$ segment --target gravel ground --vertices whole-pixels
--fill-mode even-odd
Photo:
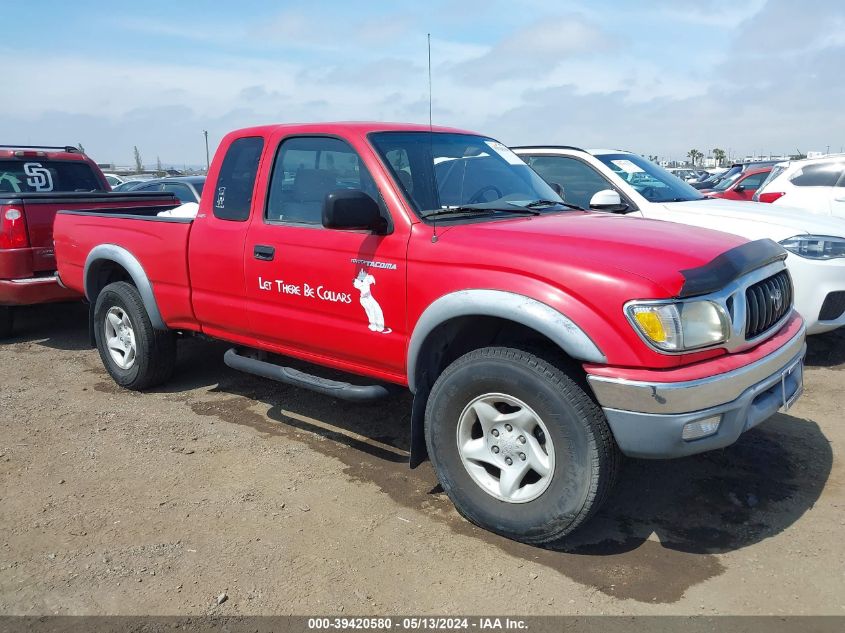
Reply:
[[[21,314],[17,335],[0,348],[0,614],[403,614],[407,613],[620,614],[845,614],[845,575],[842,412],[845,380],[845,335],[832,334],[810,339],[805,395],[788,414],[779,414],[726,450],[670,462],[627,460],[618,486],[604,510],[558,552],[523,546],[481,531],[460,518],[438,486],[430,465],[407,469],[410,396],[360,407],[235,372],[222,365],[223,345],[196,340],[181,342],[178,373],[167,386],[142,395],[116,388],[87,344],[86,309],[81,304],[30,308]]]

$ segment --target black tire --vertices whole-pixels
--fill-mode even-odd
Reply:
[[[534,355],[521,350],[499,347],[490,347],[473,351],[456,360],[440,375],[432,389],[426,408],[425,424],[428,452],[443,488],[463,516],[479,526],[514,540],[539,545],[555,542],[570,533],[590,517],[601,505],[615,482],[621,457],[601,409],[576,382],[561,369]],[[555,458],[548,487],[533,499],[519,503],[504,501],[489,493],[472,477],[462,461],[457,438],[459,418],[466,407],[477,398],[490,393],[506,394],[522,401],[536,413],[548,430],[548,437],[542,439],[552,442]]]
[[[97,298],[94,311],[94,334],[98,350],[105,368],[117,384],[132,390],[141,390],[161,384],[171,377],[175,368],[176,356],[176,340],[173,331],[154,330],[138,290],[134,286],[126,282],[116,282],[108,285],[101,291]],[[134,362],[127,368],[123,368],[116,363],[106,345],[105,324],[109,311],[114,308],[124,311],[130,322],[134,336],[135,350]]]
[[[9,306],[0,306],[0,341],[11,336],[13,330],[14,320],[14,309]]]

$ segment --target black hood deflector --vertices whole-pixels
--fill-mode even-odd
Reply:
[[[706,294],[720,290],[732,281],[752,271],[777,261],[785,260],[787,253],[785,249],[775,242],[769,239],[759,239],[734,248],[720,255],[705,265],[695,268],[680,271],[685,280],[678,297],[682,298]]]

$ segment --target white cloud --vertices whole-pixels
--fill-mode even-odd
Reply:
[[[542,76],[552,70],[563,60],[575,56],[593,55],[607,50],[609,40],[600,28],[575,13],[548,19],[542,19],[519,29],[493,45],[486,51],[477,57],[455,65],[451,70],[458,80],[470,83],[493,83],[510,79]]]

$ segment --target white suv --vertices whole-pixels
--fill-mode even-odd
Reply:
[[[819,334],[845,325],[845,222],[839,219],[814,215],[798,209],[707,197],[657,165],[636,154],[617,150],[587,150],[565,146],[533,146],[513,148],[516,153],[556,189],[564,200],[581,208],[628,214],[692,225],[736,234],[751,240],[768,238],[780,243],[789,253],[786,261],[795,287],[795,306],[806,322],[808,334]]]
[[[821,158],[789,161],[776,164],[767,178],[758,189],[753,199],[757,201],[800,208],[815,213],[834,216],[845,219],[845,155],[834,155]]]

